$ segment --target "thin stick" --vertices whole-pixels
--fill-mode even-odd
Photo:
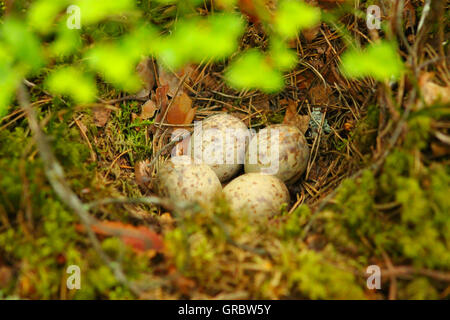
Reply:
[[[78,197],[67,184],[64,175],[64,171],[62,167],[55,157],[51,149],[46,137],[40,127],[37,118],[36,111],[30,105],[28,92],[23,84],[18,89],[17,97],[20,105],[27,114],[29,125],[45,168],[45,173],[53,189],[63,203],[75,212],[85,227],[89,238],[95,250],[102,260],[111,270],[114,274],[117,280],[130,289],[135,294],[139,296],[141,292],[135,285],[129,282],[120,265],[110,259],[108,255],[102,250],[101,245],[94,232],[91,228],[99,222],[89,214],[84,205]]]

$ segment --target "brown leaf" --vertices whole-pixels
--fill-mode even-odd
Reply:
[[[283,122],[284,124],[291,125],[297,127],[304,135],[308,129],[309,125],[309,121],[310,119],[309,115],[300,115],[297,113],[295,101],[289,99],[288,104]]]
[[[431,144],[431,151],[432,149],[433,156],[438,157],[450,155],[450,147],[447,145],[439,143],[433,142]]]
[[[11,280],[13,275],[13,272],[11,268],[6,266],[1,266],[0,269],[0,287],[4,288],[7,287],[7,286]]]
[[[135,179],[137,184],[145,190],[150,189],[149,184],[151,181],[151,171],[149,167],[148,168],[149,160],[143,160],[141,161],[137,161],[134,168],[135,170]]]
[[[141,113],[139,117],[144,120],[151,118],[152,118],[157,110],[156,104],[155,104],[153,100],[150,99],[143,104],[141,109]]]
[[[321,25],[317,25],[317,26],[310,28],[309,28],[302,30],[302,34],[307,42],[310,43],[315,39],[319,32],[320,26]]]
[[[120,222],[112,221],[100,221],[91,226],[92,229],[96,234],[106,236],[114,236],[118,237],[126,244],[132,247],[135,251],[140,252],[150,250],[154,250],[160,252],[163,250],[164,246],[163,240],[161,236],[148,228],[143,226],[138,226],[138,227]],[[85,229],[83,225],[79,224],[75,227],[80,231],[84,231]]]
[[[111,113],[111,109],[104,107],[94,107],[93,110],[93,116],[94,124],[98,127],[104,127],[106,124],[108,120]]]
[[[196,106],[195,108],[191,108],[187,113],[183,124],[188,124],[192,123],[192,122],[194,119],[197,108]]]
[[[331,88],[327,85],[326,87],[321,84],[317,84],[319,85],[314,85],[309,91],[309,95],[311,102],[315,105],[328,105],[332,92]]]
[[[136,70],[139,76],[143,83],[144,89],[145,89],[149,92],[152,90],[155,85],[155,77],[153,63],[151,59],[149,58],[145,58],[137,65]]]
[[[192,99],[184,92],[174,98],[174,100],[167,113],[167,122],[171,124],[187,124],[191,123],[194,117],[196,108],[192,109]]]
[[[297,74],[295,77],[296,86],[300,89],[307,89],[310,87],[311,83],[315,76],[314,75],[311,71],[307,70],[301,74]]]
[[[450,86],[443,87],[431,81],[433,80],[434,74],[430,72],[424,72],[419,78],[419,85],[422,91],[423,97],[426,105],[431,105],[437,102],[442,102],[440,103],[446,104],[450,103]]]
[[[192,72],[193,74],[194,67],[190,65],[186,66],[176,73],[166,69],[160,65],[158,66],[159,80],[159,86],[168,86],[168,90],[167,93],[170,97],[174,97],[177,90],[180,85],[180,82],[186,74],[191,75],[185,81],[189,82],[193,77]],[[179,92],[182,92],[181,87]]]

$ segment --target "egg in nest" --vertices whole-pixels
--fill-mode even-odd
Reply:
[[[260,173],[247,173],[236,178],[226,185],[223,191],[225,197],[228,201],[233,212],[247,212],[254,217],[270,217],[279,213],[282,205],[290,201],[289,191],[283,182],[277,177]]]
[[[268,174],[274,175],[283,181],[290,184],[297,181],[306,169],[309,157],[309,148],[307,144],[306,139],[302,132],[297,127],[286,125],[273,125],[259,131],[251,140],[247,149],[245,160],[245,173],[262,172]]]
[[[208,164],[216,174],[221,182],[227,181],[236,175],[242,167],[244,162],[246,148],[250,139],[250,133],[244,122],[237,118],[227,113],[220,113],[208,117],[199,123],[195,125],[193,134],[190,139],[189,146],[190,154],[196,163]]]
[[[170,159],[165,162],[158,171],[157,176],[157,182],[156,184],[159,196],[166,197],[175,202],[196,202],[207,205],[212,204],[214,200],[222,191],[222,186],[217,176],[211,168],[204,164],[197,164],[193,163],[191,158],[187,156],[178,156]]]

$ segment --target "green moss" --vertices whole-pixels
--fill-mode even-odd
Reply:
[[[439,299],[439,294],[427,278],[421,277],[415,279],[406,285],[404,289],[400,291],[400,299],[424,300],[432,300]]]
[[[379,107],[373,105],[368,108],[367,113],[363,118],[359,120],[354,130],[351,135],[352,139],[355,141],[359,151],[363,154],[370,154],[371,149],[370,148],[374,145],[377,134],[377,130],[379,118]]]
[[[422,150],[427,147],[428,143],[430,126],[432,118],[425,116],[417,116],[410,119],[408,123],[409,125],[409,129],[406,137],[404,146],[408,149],[415,149]]]
[[[75,298],[131,298],[132,294],[117,281],[95,252],[85,254],[90,245],[86,236],[76,231],[75,227],[79,222],[77,216],[62,204],[49,186],[44,173],[42,163],[33,151],[34,145],[25,120],[11,129],[0,131],[0,172],[9,174],[1,174],[0,185],[0,204],[5,211],[12,227],[0,229],[0,252],[9,264],[20,266],[13,284],[1,293],[7,296],[18,292],[22,298],[54,299],[60,296],[61,285],[68,265],[78,265],[81,270],[82,290],[68,293]],[[89,150],[79,134],[79,130],[55,119],[50,119],[46,128],[53,150],[66,171],[66,179],[75,191],[87,188],[99,190],[99,186],[94,186],[95,174],[92,165],[86,164],[89,154]],[[106,239],[103,243],[104,250],[113,257],[121,260],[128,276],[133,279],[138,279],[143,272],[149,270],[148,259],[136,255],[127,248],[117,239]],[[29,201],[24,198],[24,180],[20,173],[23,166],[30,196],[29,204],[32,215],[31,229],[23,211]]]
[[[364,299],[362,287],[357,282],[353,274],[345,271],[335,266],[324,258],[322,254],[307,250],[309,251],[301,251],[295,254],[295,260],[297,267],[287,271],[288,281],[291,285],[295,285],[300,292],[309,299]]]
[[[348,250],[368,258],[372,256],[381,254],[380,248],[387,252],[395,264],[412,264],[418,267],[434,268],[450,270],[450,245],[448,233],[450,222],[448,214],[449,174],[444,167],[436,164],[430,168],[422,167],[416,168],[413,157],[406,151],[395,150],[386,159],[381,175],[376,178],[369,171],[365,171],[360,179],[344,181],[341,185],[336,200],[336,204],[330,207],[331,211],[323,214],[324,225],[326,233],[341,250]],[[376,208],[381,199],[390,205],[381,210]]]

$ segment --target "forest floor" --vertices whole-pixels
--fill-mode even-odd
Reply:
[[[137,71],[147,79],[147,97],[128,96],[103,83],[98,103],[68,108],[68,103],[63,98],[49,95],[35,78],[29,80],[30,101],[53,152],[64,171],[64,193],[73,195],[84,205],[79,209],[97,220],[92,226],[93,233],[86,232],[86,225],[48,181],[45,174],[49,167],[39,156],[25,110],[16,105],[0,122],[0,298],[113,299],[353,299],[448,299],[450,295],[450,171],[449,167],[450,141],[448,48],[443,48],[444,27],[417,34],[417,13],[422,1],[411,1],[406,21],[405,39],[399,46],[411,70],[396,84],[378,83],[371,79],[347,80],[339,71],[339,60],[345,46],[342,36],[327,24],[303,34],[292,45],[301,57],[299,65],[285,77],[286,87],[281,93],[270,95],[251,90],[237,91],[223,83],[223,64],[190,65],[177,73],[163,71],[153,59],[144,60]],[[179,211],[166,204],[157,204],[153,181],[159,164],[170,156],[169,141],[174,128],[192,129],[192,123],[212,114],[230,112],[256,130],[272,124],[285,123],[296,125],[304,131],[311,151],[307,169],[301,180],[289,187],[292,203],[277,217],[255,221],[244,215],[237,217],[231,214],[224,199],[208,210],[198,207]],[[251,23],[241,43],[241,48],[267,46],[267,40],[260,26]],[[69,290],[66,285],[68,265],[80,266],[81,290]],[[381,290],[367,288],[367,268],[370,264],[381,268]],[[341,20],[352,34],[366,34],[351,14]],[[173,99],[174,93],[182,93],[183,99]],[[434,11],[434,19],[445,19]]]

